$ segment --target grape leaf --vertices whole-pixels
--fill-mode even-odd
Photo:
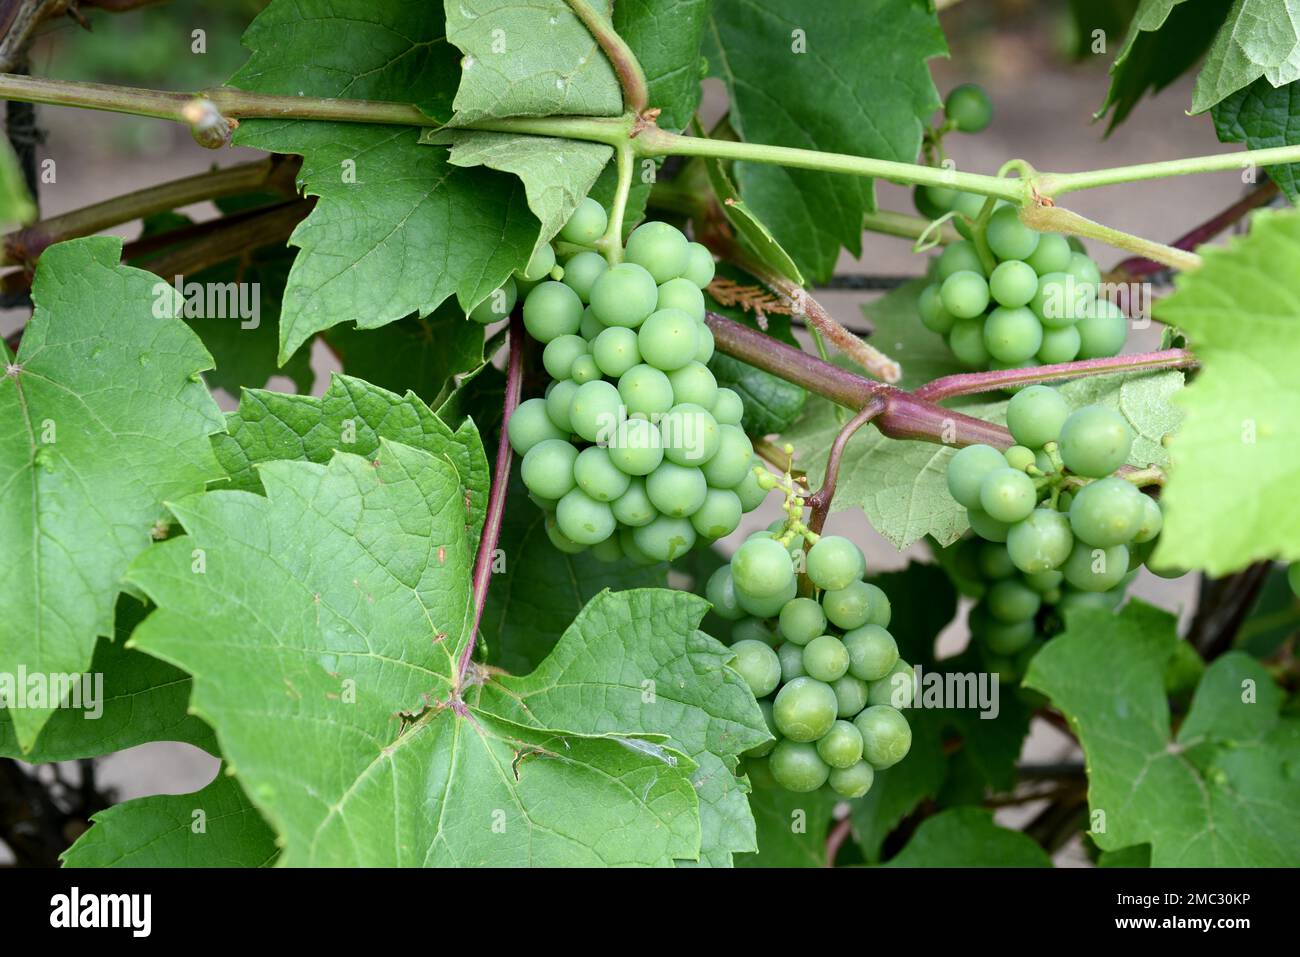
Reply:
[[[1294,506],[1295,476],[1300,464],[1300,391],[1294,373],[1300,358],[1293,335],[1300,325],[1295,305],[1300,292],[1300,216],[1262,211],[1254,215],[1251,233],[1222,248],[1202,246],[1203,267],[1179,276],[1175,293],[1156,304],[1156,317],[1189,335],[1203,368],[1179,399],[1188,416],[1169,446],[1174,461],[1161,500],[1167,517],[1155,561],[1221,575],[1263,558],[1300,559],[1300,514]]]
[[[189,534],[148,551],[130,570],[130,579],[160,606],[136,631],[131,643],[193,674],[192,709],[214,727],[226,759],[282,841],[285,865],[459,865],[661,864],[699,857],[699,803],[689,778],[696,764],[654,736],[631,733],[594,735],[524,726],[460,704],[454,688],[458,658],[471,636],[473,609],[469,572],[477,542],[466,527],[460,474],[451,464],[424,451],[382,440],[373,460],[338,452],[328,464],[277,461],[259,470],[267,495],[221,490],[179,501],[173,509]]]
[[[792,280],[801,286],[805,284],[805,279],[794,261],[756,214],[744,203],[723,162],[719,160],[705,159],[703,163],[711,186],[722,211],[745,247],[762,263],[781,276]]]
[[[465,130],[425,131],[421,143],[451,147],[446,161],[454,166],[467,168],[482,166],[518,176],[524,185],[530,209],[542,225],[536,245],[546,244],[557,234],[592,187],[602,170],[613,155],[613,148],[607,145],[546,137]]]
[[[707,21],[708,0],[619,0],[614,5],[613,25],[618,33],[631,49],[641,66],[647,82],[649,105],[662,111],[655,122],[663,129],[681,131],[689,123],[700,102],[702,67],[701,45]]]
[[[497,117],[566,115],[617,116],[623,111],[622,93],[615,72],[594,38],[564,0],[445,0],[447,39],[465,54],[460,61],[460,83],[455,95],[453,126]],[[607,18],[609,5],[598,0],[595,4]]]
[[[56,711],[43,728],[33,748],[25,754],[19,747],[9,709],[0,709],[0,756],[20,758],[33,764],[101,756],[153,741],[177,741],[189,743],[216,755],[216,743],[210,728],[187,712],[190,692],[190,676],[165,662],[123,647],[133,629],[144,618],[145,606],[126,594],[119,597],[115,611],[115,640],[97,642],[88,674],[102,677],[98,717],[90,718],[91,711],[64,708]]]
[[[455,432],[410,391],[404,397],[352,377],[335,374],[324,397],[297,396],[260,390],[244,390],[238,411],[227,414],[227,433],[213,438],[218,459],[230,478],[230,488],[260,491],[259,466],[274,460],[297,460],[325,463],[339,450],[362,456],[373,456],[382,438],[419,448],[451,464],[466,495],[463,513],[470,523],[475,541],[481,530],[485,515],[489,468],[478,431],[471,420],[465,418]]]
[[[92,816],[93,825],[60,857],[66,867],[248,867],[271,866],[278,854],[273,832],[232,777],[220,772],[212,783],[194,794],[152,796],[118,804]]]
[[[668,735],[668,744],[689,755],[699,766],[691,778],[699,796],[702,839],[700,863],[730,867],[733,853],[756,850],[754,824],[746,796],[748,784],[736,776],[740,754],[771,737],[752,694],[741,677],[725,665],[734,657],[725,646],[696,629],[708,606],[699,596],[661,589],[635,589],[618,592],[602,591],[579,613],[546,660],[526,677],[500,676],[482,686],[477,708],[526,725],[570,728],[595,735],[631,728]]]
[[[1292,0],[1236,0],[1226,20],[1220,28],[1196,81],[1191,113],[1200,113],[1262,78],[1275,88],[1300,80],[1300,23],[1297,6]]]
[[[1026,834],[995,825],[991,810],[975,807],[959,807],[943,811],[923,821],[905,847],[883,867],[1051,867],[1051,860],[1043,849]]]
[[[890,0],[826,0],[813,6],[794,0],[717,0],[712,6],[706,49],[712,72],[723,79],[729,91],[731,123],[745,141],[912,162],[920,149],[923,123],[941,104],[925,61],[948,52],[935,14],[928,4]],[[843,246],[855,256],[860,254],[863,215],[875,206],[872,184],[859,178],[757,164],[737,163],[733,173],[743,199],[815,282],[827,280]]]
[[[1196,692],[1189,714],[1174,735],[1163,684],[1164,671],[1178,641],[1175,616],[1133,600],[1118,613],[1087,609],[1067,614],[1067,631],[1050,642],[1033,658],[1024,684],[1047,694],[1069,720],[1083,748],[1089,771],[1092,839],[1104,851],[1150,842],[1152,866],[1291,866],[1300,856],[1300,807],[1296,802],[1296,768],[1300,766],[1300,720],[1278,715],[1283,696],[1264,667],[1243,653],[1231,652],[1210,665]]]
[[[480,628],[490,663],[518,675],[538,668],[582,609],[603,590],[667,586],[667,565],[639,566],[626,559],[616,562],[603,562],[587,552],[569,555],[556,550],[545,531],[545,514],[528,497],[516,470],[513,474],[498,546],[498,555]]]
[[[132,558],[149,545],[156,523],[166,520],[165,501],[199,490],[219,473],[208,435],[222,429],[222,416],[200,378],[212,362],[196,335],[175,316],[179,303],[173,290],[151,273],[119,265],[122,240],[103,236],[55,244],[42,255],[33,283],[34,313],[15,358],[0,344],[6,370],[0,385],[0,483],[9,504],[0,516],[0,579],[7,584],[6,613],[0,617],[0,673],[80,674],[91,662],[97,637],[113,635],[114,607],[121,575]],[[30,749],[54,707],[15,708],[12,716],[19,746]]]
[[[17,158],[7,138],[0,143],[0,225],[26,225],[37,217],[37,209],[28,192]]]
[[[1300,83],[1290,83],[1276,88],[1262,78],[1215,104],[1211,112],[1220,142],[1242,142],[1251,150],[1300,144]],[[1300,201],[1300,185],[1297,181],[1298,164],[1282,164],[1264,168],[1265,174],[1277,184],[1293,204]]]
[[[234,135],[235,144],[304,156],[298,184],[318,201],[311,215],[295,229],[290,242],[300,248],[286,286],[280,332],[281,363],[312,335],[346,320],[362,328],[376,328],[414,313],[425,317],[453,294],[464,310],[482,301],[528,258],[538,237],[538,224],[528,211],[523,188],[515,178],[483,168],[463,169],[451,166],[440,152],[419,147],[419,130],[403,127],[311,121],[245,119]],[[248,28],[243,40],[253,54],[229,84],[254,92],[412,102],[432,117],[449,117],[457,72],[455,51],[446,41],[443,14],[436,4],[376,4],[363,0],[274,0]]]
[[[760,773],[767,779],[760,787],[757,781],[749,799],[756,826],[758,849],[756,853],[737,854],[734,864],[744,867],[827,867],[827,837],[833,821],[832,814],[836,801],[832,793],[826,788],[810,793],[795,793],[776,785],[766,770],[756,772],[751,761],[751,775],[757,778]]]
[[[1150,845],[1143,844],[1109,851],[1102,851],[1098,856],[1096,866],[1104,868],[1143,868],[1150,867]]]

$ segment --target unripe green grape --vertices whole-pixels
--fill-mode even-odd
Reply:
[[[576,486],[573,469],[579,452],[567,441],[562,439],[546,439],[534,445],[524,457],[521,466],[521,476],[526,488],[543,498],[559,500]]]
[[[747,639],[734,643],[730,648],[736,658],[730,663],[730,667],[741,675],[756,698],[763,698],[776,689],[781,679],[781,664],[775,651],[768,645],[759,641]]]
[[[590,343],[607,327],[596,317],[593,309],[588,305],[584,310],[578,333]]]
[[[620,527],[618,534],[619,540],[624,554],[633,564],[644,567],[655,565],[658,561],[645,553],[641,549],[635,542],[633,534],[635,529],[631,527]]]
[[[962,271],[972,271],[983,278],[984,272],[983,264],[972,242],[961,240],[948,245],[936,260],[936,278],[940,285],[955,273]]]
[[[699,468],[679,465],[670,461],[664,461],[646,477],[646,489],[651,501],[662,514],[677,518],[685,518],[690,516],[702,506],[706,498],[708,490],[706,482]]]
[[[916,693],[916,683],[914,671],[911,665],[900,659],[894,665],[885,677],[869,683],[869,706],[885,705],[898,709],[911,707]]]
[[[560,336],[578,333],[584,305],[573,290],[562,283],[548,280],[534,287],[525,300],[523,310],[524,325],[530,335],[539,342],[547,343]]]
[[[1045,571],[1029,573],[1024,574],[1023,580],[1026,585],[1043,595],[1058,591],[1064,579],[1063,573],[1057,569],[1053,568]]]
[[[969,241],[973,238],[972,227],[981,214],[987,198],[978,194],[963,192],[958,192],[951,209],[958,214],[952,221],[959,234]]]
[[[829,590],[844,588],[863,577],[866,571],[865,558],[861,550],[850,540],[841,536],[830,535],[821,537],[807,552],[807,575],[818,588]]]
[[[528,492],[528,497],[542,512],[553,513],[558,504],[558,500],[543,498],[531,492]]]
[[[1041,345],[1035,357],[1041,364],[1053,364],[1073,361],[1077,358],[1081,347],[1081,336],[1079,327],[1072,325],[1056,329],[1045,329]]]
[[[1069,521],[1075,537],[1087,545],[1104,548],[1129,542],[1138,533],[1145,515],[1145,501],[1149,500],[1130,482],[1114,476],[1094,481],[1077,492],[1073,499],[1069,512]]]
[[[1159,535],[1163,525],[1163,514],[1160,506],[1157,501],[1149,496],[1143,495],[1143,514],[1138,530],[1133,537],[1134,542],[1140,544],[1151,542]]]
[[[829,731],[815,743],[819,756],[832,768],[845,768],[853,766],[861,759],[863,746],[862,737],[856,726],[846,720],[835,720]]]
[[[980,537],[990,542],[1005,543],[1012,525],[993,518],[981,509],[967,509],[967,519],[973,531]]]
[[[1006,578],[995,583],[991,586],[985,598],[986,606],[994,619],[1007,623],[1014,623],[1031,619],[1038,613],[1042,600],[1039,594],[1016,578]]]
[[[913,190],[913,202],[918,212],[927,219],[936,219],[943,215],[951,209],[951,205],[956,197],[956,191],[947,187],[923,185],[917,185]]]
[[[675,404],[687,403],[697,405],[706,410],[712,406],[716,399],[718,389],[715,377],[708,367],[697,361],[692,361],[668,374],[669,381],[673,388]]]
[[[743,640],[756,640],[778,648],[780,640],[768,622],[760,618],[746,615],[733,626],[731,633],[731,639],[732,643]]]
[[[1012,524],[1027,518],[1037,505],[1037,491],[1033,480],[1023,472],[1005,466],[989,473],[982,482],[980,488],[980,509],[996,521]]]
[[[589,303],[593,286],[609,267],[607,260],[600,254],[590,251],[583,251],[572,256],[565,262],[563,283],[573,289],[583,303]]]
[[[608,216],[602,205],[588,196],[581,201],[560,231],[559,239],[579,245],[592,245],[603,236],[608,226]]]
[[[1037,508],[1024,520],[1015,524],[1009,531],[1006,546],[1007,555],[1016,568],[1029,575],[1046,572],[1060,567],[1069,556],[1073,548],[1074,539],[1069,520],[1061,512],[1048,508]]]
[[[530,283],[537,283],[547,276],[556,265],[556,260],[553,248],[548,244],[542,244],[534,250],[528,263],[522,271],[516,271],[516,276]]]
[[[688,279],[703,291],[712,281],[715,274],[715,263],[712,255],[707,248],[699,243],[691,242],[688,246],[688,264],[683,276]]]
[[[1017,260],[1009,260],[999,264],[991,274],[988,282],[991,296],[1002,306],[1010,308],[1022,307],[1031,301],[1037,290],[1038,276],[1029,264]]]
[[[1031,449],[1040,449],[1047,443],[1058,439],[1063,425],[1070,413],[1069,405],[1057,390],[1041,385],[1032,385],[1013,396],[1007,405],[1007,426],[1016,442]]]
[[[694,359],[698,363],[709,363],[716,349],[715,339],[712,330],[704,324],[698,324],[697,329],[697,347]]]
[[[811,677],[829,684],[847,673],[850,661],[849,653],[842,641],[831,635],[820,635],[805,646],[803,654],[804,669]]]
[[[676,309],[664,309],[655,312],[644,321],[638,333],[638,343],[641,354],[647,364],[666,372],[677,369],[692,361],[698,347],[698,323],[683,311]]]
[[[1040,235],[1021,221],[1017,207],[1009,205],[997,209],[990,218],[987,227],[985,237],[990,249],[999,260],[1025,260],[1036,251]]]
[[[702,505],[690,516],[692,524],[701,537],[712,539],[722,538],[732,533],[739,525],[742,514],[741,501],[734,492],[724,489],[708,488]]]
[[[630,477],[613,462],[607,448],[592,446],[580,452],[573,466],[575,481],[580,489],[595,500],[608,503],[613,501],[625,493],[630,483]]]
[[[866,682],[877,682],[889,675],[899,659],[899,652],[895,638],[883,627],[872,624],[867,624],[849,631],[843,636],[843,643],[849,658],[848,671],[853,677]]]
[[[1091,298],[1087,293],[1095,293],[1092,287],[1081,286],[1070,276],[1062,271],[1040,276],[1035,294],[1028,306],[1040,320],[1046,329],[1068,328],[1079,320]]]
[[[1086,253],[1072,252],[1069,264],[1064,271],[1078,282],[1091,286],[1095,286],[1100,283],[1101,279],[1100,271],[1096,264]]]
[[[1123,545],[1116,545],[1105,549],[1092,547],[1082,542],[1076,542],[1071,554],[1062,567],[1067,582],[1079,591],[1098,592],[1105,591],[1118,585],[1128,571],[1128,549]]]
[[[688,239],[678,230],[666,222],[650,221],[639,226],[629,235],[624,252],[626,261],[642,266],[653,276],[657,283],[663,283],[683,275],[687,269],[689,261]]]
[[[1133,441],[1131,428],[1119,413],[1102,406],[1088,406],[1075,411],[1064,422],[1060,435],[1060,455],[1067,468],[1079,475],[1095,478],[1108,476],[1127,462]]]
[[[737,602],[729,564],[720,567],[710,576],[705,588],[705,597],[711,603],[713,612],[723,619],[729,621],[738,621],[746,615]]]
[[[890,601],[887,595],[880,587],[868,582],[862,583],[867,591],[869,615],[867,623],[876,625],[883,628],[888,628],[891,622],[892,614],[892,609]]]
[[[870,620],[870,609],[871,587],[861,581],[855,581],[843,588],[825,591],[820,602],[826,618],[837,627],[848,631],[862,626]]]
[[[775,595],[761,598],[748,595],[742,591],[737,591],[737,601],[749,614],[762,618],[775,618],[784,606],[797,595],[797,581],[792,578],[785,588],[779,593]]]
[[[1034,451],[1022,445],[1012,445],[1004,453],[1008,466],[1019,471],[1025,471],[1035,464],[1035,455]]]
[[[940,299],[945,309],[957,319],[971,319],[982,315],[989,304],[990,299],[988,284],[980,274],[969,270],[963,270],[954,273],[944,280],[940,288]]]
[[[560,498],[556,511],[556,518],[559,529],[570,540],[588,546],[602,541],[614,533],[617,523],[608,504],[590,497],[581,488],[575,488]]]
[[[684,276],[670,280],[658,287],[657,310],[673,308],[684,312],[700,323],[704,322],[706,308],[703,294],[700,287]]]
[[[469,318],[478,323],[485,325],[507,318],[517,302],[518,293],[516,284],[513,278],[508,278],[506,282],[470,311]]]
[[[719,443],[716,451],[701,467],[706,480],[710,486],[723,489],[731,489],[742,482],[749,471],[753,455],[752,443],[742,429],[733,425],[723,425],[718,427],[719,435]]]
[[[945,115],[951,120],[957,129],[965,133],[978,133],[987,128],[992,118],[992,105],[985,91],[976,84],[966,83],[953,88],[947,96],[944,106]]]
[[[600,332],[591,345],[591,354],[601,373],[612,378],[616,379],[641,362],[637,333],[627,327],[608,327]]]
[[[778,542],[770,538],[750,537],[733,554],[731,565],[737,591],[758,598],[772,597],[784,591],[795,576],[793,565],[788,551]]]
[[[651,523],[634,529],[633,540],[645,554],[659,561],[670,561],[683,555],[695,545],[696,534],[688,519],[659,515]]]
[[[946,472],[947,487],[954,500],[968,509],[980,507],[980,488],[985,477],[993,471],[1007,467],[1006,459],[1000,451],[989,445],[977,444],[960,449],[949,462]]]
[[[853,720],[862,737],[864,759],[877,770],[883,770],[896,764],[904,758],[910,749],[912,737],[910,728],[904,716],[896,709],[883,705],[870,706]]]
[[[845,674],[831,684],[837,700],[837,718],[851,718],[867,706],[869,687],[866,682],[850,674]]]
[[[622,402],[619,391],[612,384],[600,379],[581,384],[574,394],[569,408],[570,420],[574,432],[588,441],[595,442],[604,441],[615,432],[620,421],[620,409]]]
[[[950,349],[956,358],[968,368],[977,369],[987,365],[991,357],[984,343],[982,318],[958,320],[954,323],[947,340]]]
[[[1017,569],[1009,553],[1009,549],[1007,545],[990,541],[979,542],[976,554],[976,565],[981,576],[990,581],[994,581],[1014,575]]]
[[[591,547],[591,555],[602,562],[611,563],[624,559],[624,554],[617,531],[602,542]]]
[[[584,353],[574,359],[569,371],[571,380],[579,386],[597,380],[601,378],[601,372],[592,356]]]
[[[833,791],[841,797],[850,800],[863,797],[869,792],[874,782],[875,771],[867,761],[860,761],[849,768],[832,768],[828,777],[828,782]]]
[[[619,378],[617,389],[629,415],[640,413],[651,416],[668,413],[674,403],[672,387],[668,377],[661,371],[643,363],[630,369]]]
[[[778,729],[785,738],[793,742],[810,742],[822,737],[836,720],[837,703],[833,690],[828,684],[806,676],[800,676],[785,684],[777,694],[773,704],[773,716]]]
[[[568,334],[560,336],[547,343],[543,351],[543,365],[552,379],[561,380],[570,378],[572,365],[578,357],[588,354],[588,342],[579,335]]]
[[[515,454],[523,456],[540,442],[549,439],[565,440],[568,435],[554,424],[547,413],[546,402],[543,398],[531,398],[520,404],[511,415],[507,427],[507,437]]]
[[[659,430],[654,424],[644,419],[629,419],[619,423],[610,439],[607,447],[609,459],[617,469],[629,476],[645,476],[654,471],[662,462],[664,455]]]
[[[931,284],[922,291],[918,300],[918,307],[922,323],[927,329],[940,335],[947,335],[957,318],[949,313],[943,305],[940,295],[940,288],[938,284]]]
[[[781,631],[787,640],[798,646],[803,646],[824,633],[826,628],[827,618],[820,604],[812,598],[800,597],[788,602],[781,610],[779,618]]]
[[[635,328],[641,325],[647,317],[655,311],[658,295],[658,287],[653,277],[646,270],[634,263],[624,262],[609,268],[596,279],[590,291],[590,302],[596,316],[605,325]]]
[[[981,638],[989,649],[998,655],[1014,655],[1032,642],[1036,632],[1035,624],[1032,617],[1015,622],[990,621],[981,634]]]
[[[729,425],[738,426],[742,423],[744,410],[742,398],[733,390],[728,388],[719,388],[714,404],[710,411],[719,426]]]
[[[1105,299],[1097,299],[1086,316],[1079,320],[1077,327],[1080,338],[1080,345],[1077,355],[1079,359],[1104,358],[1118,355],[1125,345],[1127,337],[1128,319],[1120,308]]]
[[[570,380],[566,380],[554,383],[547,393],[545,401],[549,418],[566,436],[573,432],[570,410],[573,398],[579,388],[578,384]]]
[[[782,644],[776,649],[782,668],[782,676],[781,680],[783,684],[789,683],[795,679],[806,675],[803,666],[802,647],[788,641]]]
[[[1032,358],[1041,346],[1043,335],[1043,327],[1035,314],[1030,309],[1023,307],[1014,308],[998,307],[991,312],[985,321],[983,329],[984,345],[993,359],[1004,363],[1017,364]]]
[[[567,554],[577,554],[586,550],[587,546],[574,541],[566,536],[559,528],[556,516],[548,513],[544,522],[544,528],[551,543],[560,551]]]
[[[1066,238],[1058,234],[1040,234],[1039,242],[1033,253],[1025,261],[1040,276],[1056,272],[1063,272],[1068,268],[1072,251]]]
[[[697,467],[708,462],[719,450],[722,432],[711,414],[701,406],[690,403],[680,403],[672,407],[659,421],[666,459],[678,465]]]
[[[782,739],[773,750],[768,759],[768,766],[775,781],[787,790],[798,793],[808,793],[816,790],[825,784],[830,774],[830,769],[820,758],[813,744]]]
[[[765,488],[758,478],[755,467],[761,467],[759,460],[755,459],[750,464],[750,468],[743,480],[732,489],[739,496],[744,512],[751,512],[764,502],[772,489]]]

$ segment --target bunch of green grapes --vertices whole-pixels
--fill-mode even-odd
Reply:
[[[862,551],[841,536],[817,536],[796,520],[778,523],[749,537],[707,583],[706,594],[716,614],[735,623],[732,630],[733,665],[755,694],[775,740],[746,754],[753,761],[766,760],[772,778],[786,790],[811,792],[827,784],[843,798],[861,797],[871,788],[876,772],[902,761],[911,746],[911,729],[900,709],[911,706],[914,694],[914,675],[887,629],[891,614],[889,599],[880,588],[862,580],[866,569]],[[799,597],[796,568],[803,565],[814,592]],[[802,547],[808,539],[813,542],[805,555]]]
[[[741,426],[743,404],[737,392],[719,386],[707,365],[715,346],[706,323],[703,291],[715,273],[710,252],[667,223],[647,221],[629,235],[622,262],[612,265],[592,247],[607,229],[607,214],[595,200],[585,199],[559,234],[556,246],[569,253],[561,266],[547,245],[512,283],[523,300],[523,323],[529,335],[545,345],[541,361],[552,379],[543,396],[522,401],[507,423],[508,441],[521,458],[522,479],[534,501],[547,513],[546,530],[556,547],[571,554],[590,548],[597,557],[612,561],[625,556],[644,564],[676,559],[699,542],[710,542],[734,532],[743,514],[759,506],[769,490],[760,485],[752,443]],[[506,313],[513,307],[509,282],[500,297]]]
[[[966,578],[982,580],[987,586],[971,618],[971,630],[994,655],[1012,657],[1028,647],[1045,624],[1058,625],[1063,608],[1075,605],[1118,606],[1139,565],[1148,560],[1164,521],[1159,503],[1116,472],[1127,462],[1134,436],[1121,414],[1101,406],[1087,406],[1072,412],[1057,390],[1033,385],[1012,396],[1007,408],[1007,423],[1016,444],[1003,452],[985,444],[962,448],[949,463],[946,482],[954,499],[966,508],[970,525],[977,538],[961,546],[957,563]]]

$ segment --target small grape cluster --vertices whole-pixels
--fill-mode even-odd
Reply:
[[[754,692],[775,740],[748,752],[748,759],[766,762],[773,780],[788,790],[807,793],[827,784],[843,798],[861,797],[871,788],[876,772],[900,762],[911,747],[911,730],[900,709],[912,704],[914,677],[887,628],[891,617],[890,601],[880,588],[862,580],[867,568],[862,551],[842,536],[817,536],[801,522],[802,500],[787,495],[788,517],[750,536],[707,582],[706,595],[717,615],[735,623],[732,630],[733,665]],[[798,596],[798,570],[803,567],[813,596]]]
[[[983,542],[966,544],[958,555],[958,564],[970,578],[982,579],[988,585],[971,618],[971,630],[995,656],[1014,656],[1034,640],[1040,611],[1078,604],[1117,605],[1139,565],[1148,560],[1164,521],[1158,502],[1115,473],[1128,461],[1133,435],[1121,414],[1101,406],[1087,406],[1071,412],[1064,398],[1052,388],[1033,385],[1012,396],[1007,409],[1008,428],[1017,444],[1002,452],[986,444],[962,448],[949,463],[946,482],[954,499],[966,508],[972,530]]]
[[[700,541],[713,541],[734,532],[743,514],[760,505],[770,488],[760,486],[752,444],[741,426],[744,405],[736,391],[720,387],[707,365],[715,346],[706,323],[703,291],[715,273],[709,251],[666,222],[646,222],[629,234],[622,262],[612,266],[592,247],[607,229],[606,211],[594,200],[586,199],[558,235],[558,246],[571,252],[560,268],[550,247],[514,283],[524,290],[523,323],[530,336],[545,345],[541,360],[552,380],[543,396],[521,402],[506,426],[511,447],[522,457],[521,476],[533,499],[547,514],[546,531],[557,548],[573,554],[589,547],[597,557],[613,561],[625,556],[644,565],[678,558]]]

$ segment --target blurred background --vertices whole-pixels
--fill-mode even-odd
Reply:
[[[931,63],[940,95],[960,82],[977,81],[990,93],[995,110],[991,128],[977,136],[951,135],[944,144],[960,169],[992,173],[1008,158],[1023,157],[1040,169],[1071,171],[1222,151],[1208,116],[1187,117],[1192,82],[1187,77],[1155,97],[1142,100],[1131,117],[1111,136],[1092,116],[1106,95],[1109,68],[1135,0],[963,0],[942,14],[952,58]],[[87,11],[92,31],[67,18],[45,29],[32,49],[30,71],[33,75],[182,91],[219,85],[245,61],[239,35],[266,0],[173,0],[123,14]],[[46,217],[159,182],[256,158],[254,151],[233,148],[215,152],[198,147],[185,129],[168,122],[58,107],[38,107],[37,122],[45,137],[37,157],[56,161],[55,181],[41,186],[38,205]],[[1070,206],[1089,218],[1157,240],[1170,241],[1241,196],[1246,187],[1235,172],[1086,191],[1070,197]],[[96,785],[119,800],[161,793],[188,793],[208,784],[217,769],[214,759],[187,745],[160,743],[121,752],[99,762]],[[868,233],[860,260],[843,257],[837,271],[844,275],[903,276],[922,274],[926,261],[911,252],[910,242]],[[920,546],[902,555],[874,532],[857,509],[833,517],[836,532],[856,539],[874,571],[891,570],[927,553]],[[1195,600],[1196,580],[1162,581],[1144,571],[1131,592],[1186,616]],[[1080,761],[1074,742],[1040,721],[1026,742],[1025,761]],[[873,293],[824,290],[814,293],[845,326],[863,326],[862,306]],[[881,208],[912,212],[910,192],[884,183],[877,188]],[[963,610],[941,637],[942,653],[957,653],[966,642]],[[319,342],[312,356],[318,395],[326,388],[333,357]],[[774,505],[748,516],[731,545],[780,514]],[[9,335],[27,319],[26,309],[0,311],[0,334]],[[1038,809],[1032,804],[998,812],[1002,822],[1014,827]],[[1129,351],[1155,348],[1158,328],[1130,335]],[[1055,855],[1059,864],[1087,865],[1082,849],[1070,843]],[[1093,244],[1090,251],[1104,270],[1125,256]],[[209,203],[183,210],[200,221],[217,214]],[[293,391],[292,381],[277,375],[268,388]],[[115,231],[135,239],[139,223]],[[708,97],[715,103],[722,90],[709,81]],[[224,407],[234,408],[234,397],[219,394]],[[0,864],[10,859],[0,843]]]

